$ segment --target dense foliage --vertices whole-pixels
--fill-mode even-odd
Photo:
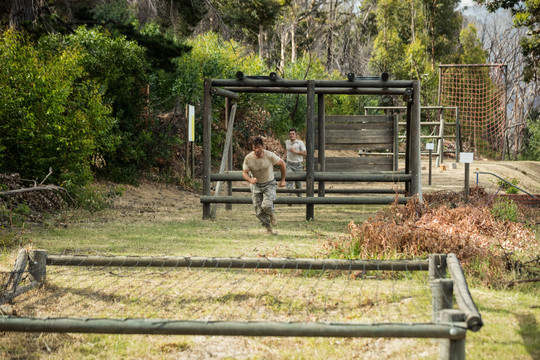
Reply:
[[[52,167],[53,173],[51,179],[60,182],[69,181],[82,186],[92,179],[90,164],[93,156],[98,153],[113,150],[117,142],[111,131],[115,123],[109,107],[104,102],[97,82],[89,77],[82,64],[83,54],[77,48],[66,48],[59,51],[53,51],[43,42],[35,44],[28,42],[23,35],[8,30],[0,36],[0,134],[0,172],[19,172],[25,179],[44,178]]]
[[[146,2],[118,0],[84,4],[68,0],[62,6],[51,3],[47,10],[33,9],[24,14],[10,14],[0,6],[0,22],[18,29],[2,34],[2,87],[0,157],[0,171],[21,173],[25,177],[42,178],[53,168],[52,180],[84,185],[96,175],[123,182],[136,182],[143,173],[176,156],[183,138],[179,137],[186,104],[195,105],[200,119],[202,112],[202,89],[204,78],[233,78],[237,70],[249,75],[267,75],[273,70],[286,79],[343,79],[350,70],[361,76],[389,72],[392,79],[422,79],[421,100],[424,105],[436,105],[438,84],[437,65],[441,63],[484,63],[490,61],[473,25],[463,28],[463,17],[456,0],[403,2],[394,0],[374,1],[311,2],[263,0],[254,2],[232,1],[153,1],[149,7]],[[283,140],[290,126],[302,131],[305,124],[306,108],[304,95],[252,95],[243,95],[238,102],[236,135],[238,147],[252,135],[264,135]],[[366,105],[397,105],[396,98],[375,96],[327,96],[325,106],[328,114],[360,114]],[[217,97],[214,101],[216,159],[224,136],[223,99]],[[536,121],[531,116],[523,151],[524,156],[533,159],[538,156]],[[514,11],[518,24],[535,29],[534,4],[527,2],[526,12]],[[172,121],[163,121],[162,114],[172,114]],[[490,2],[492,8],[506,4]],[[197,131],[197,143],[201,142],[201,131]]]

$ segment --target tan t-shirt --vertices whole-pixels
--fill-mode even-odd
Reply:
[[[277,164],[281,160],[275,153],[265,150],[262,158],[257,158],[252,150],[245,158],[243,164],[243,170],[249,170],[253,177],[257,178],[257,183],[265,183],[274,179],[274,170],[273,166]]]

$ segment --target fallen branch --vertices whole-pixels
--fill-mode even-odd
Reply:
[[[0,305],[7,303],[11,301],[16,297],[22,294],[39,286],[41,284],[37,281],[33,281],[28,285],[21,287],[17,288],[15,291],[11,291],[4,294],[3,295],[1,299],[0,297]]]
[[[519,283],[525,283],[536,282],[540,282],[540,278],[533,278],[533,279],[515,280],[503,283],[506,284],[509,286],[512,286]]]

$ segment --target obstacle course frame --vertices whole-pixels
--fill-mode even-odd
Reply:
[[[341,198],[337,197],[325,197],[325,181],[352,181],[356,182],[371,181],[376,178],[378,182],[405,182],[408,192],[412,196],[422,196],[421,181],[420,146],[420,82],[416,80],[389,80],[385,77],[364,79],[352,76],[347,80],[285,80],[271,74],[270,76],[247,77],[240,73],[237,79],[204,79],[203,152],[203,195],[201,199],[204,219],[211,218],[211,203],[246,203],[246,197],[218,196],[211,196],[211,181],[242,181],[241,174],[233,172],[226,172],[222,174],[211,174],[211,148],[212,96],[224,96],[229,99],[237,99],[240,93],[268,93],[307,94],[306,143],[307,152],[306,161],[306,172],[287,175],[288,180],[306,181],[306,197],[295,199],[291,197],[280,199],[276,203],[306,204],[306,220],[312,220],[314,216],[314,204],[390,204],[396,200],[395,196],[382,196],[364,198],[356,197]],[[325,121],[324,98],[326,94],[373,95],[401,95],[405,99],[407,111],[405,168],[404,172],[397,171],[356,173],[350,172],[337,172],[333,173],[325,171]],[[318,153],[318,172],[316,169],[314,156],[316,142]],[[315,182],[319,182],[317,198],[315,194]],[[403,197],[397,200],[402,203],[408,200]],[[314,141],[316,132],[318,138]],[[316,110],[316,96],[318,101]],[[279,180],[279,175],[275,177]]]

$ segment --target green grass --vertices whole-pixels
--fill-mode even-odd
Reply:
[[[340,207],[315,209],[315,221],[305,221],[305,208],[299,207],[276,206],[278,220],[278,236],[268,236],[252,212],[251,205],[236,205],[232,210],[218,209],[217,220],[202,220],[202,207],[178,210],[176,214],[168,214],[167,219],[156,218],[151,221],[140,220],[133,216],[125,217],[113,210],[107,210],[89,219],[78,214],[66,227],[50,227],[36,230],[26,235],[26,241],[32,243],[35,247],[46,249],[52,253],[67,251],[88,252],[98,252],[116,254],[141,254],[217,256],[245,256],[268,255],[277,251],[281,256],[312,257],[320,240],[345,234],[349,221],[362,222],[378,208],[371,206],[352,208]]]
[[[379,206],[315,206],[315,221],[305,221],[305,207],[277,205],[279,235],[268,236],[253,214],[251,206],[236,204],[231,212],[219,207],[217,220],[202,220],[202,206],[195,204],[191,206],[170,206],[160,210],[150,206],[136,209],[114,208],[92,214],[81,212],[65,212],[43,226],[17,234],[19,244],[45,249],[51,253],[66,253],[124,255],[317,257],[322,255],[321,244],[328,239],[338,239],[346,234],[349,222],[361,223],[378,210]],[[29,334],[4,333],[0,338],[0,359],[30,358],[62,359],[66,358],[89,359],[149,359],[206,358],[211,357],[227,359],[335,359],[352,358],[375,359],[438,359],[438,345],[436,341],[425,339],[276,338],[130,335],[33,333]],[[467,334],[466,347],[467,359],[540,359],[540,287],[534,283],[503,291],[478,287],[470,289],[486,324],[481,331]],[[363,319],[365,315],[376,320],[385,319],[388,311],[396,311],[401,315],[414,314],[419,305],[429,306],[429,300],[410,301],[397,289],[410,287],[411,280],[419,280],[414,277],[395,280],[372,281],[355,280],[365,291],[354,300],[344,298],[359,307],[352,319]],[[149,301],[140,296],[131,277],[119,278],[111,294],[104,293],[86,309],[83,302],[84,292],[78,292],[80,298],[71,295],[58,299],[58,306],[68,305],[75,314],[88,312],[118,314],[113,305],[122,303],[124,297],[131,307],[126,314],[143,316],[164,315],[165,306],[147,309]],[[301,311],[305,305],[298,299],[277,298],[272,292],[261,292],[257,297],[273,311]],[[239,305],[248,302],[247,291],[216,294],[216,302],[224,306],[228,314],[234,314]],[[22,315],[36,310],[29,299],[14,300],[13,308]],[[212,308],[179,302],[177,306],[189,308],[206,315],[217,311]],[[17,249],[6,247],[1,258],[5,268]],[[376,305],[368,291],[376,283],[379,288]],[[198,290],[213,282],[200,279],[200,283],[184,285],[186,290],[195,284]],[[157,289],[164,295],[173,287],[162,281]],[[73,281],[68,275],[58,283],[62,288]],[[278,282],[266,286],[271,290],[281,289]],[[324,302],[325,297],[318,294],[312,301]],[[265,284],[254,283],[265,291]],[[41,292],[56,290],[52,288]]]

